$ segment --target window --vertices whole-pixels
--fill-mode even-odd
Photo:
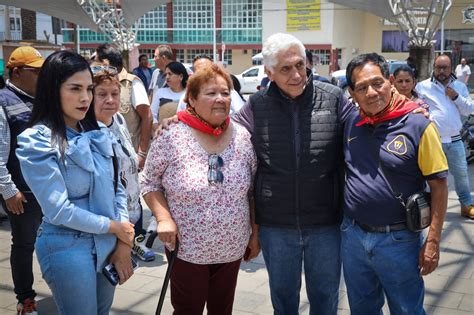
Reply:
[[[137,39],[138,42],[147,43],[167,43],[167,15],[166,4],[164,4],[147,13],[140,18]]]
[[[224,53],[224,57],[223,64],[230,65],[232,65],[232,50],[230,49],[226,49]]]
[[[13,31],[17,31],[21,30],[21,27],[20,18],[16,17],[10,17],[10,30]]]
[[[154,59],[154,55],[155,49],[139,49],[139,55],[145,54],[145,56],[146,54],[148,59]]]
[[[258,75],[259,69],[257,68],[253,69],[252,69],[242,74],[244,75],[241,76],[246,77],[257,77]]]
[[[173,39],[175,43],[211,43],[213,40],[213,29],[214,25],[213,12],[213,0],[175,0],[173,3],[173,29]]]
[[[108,42],[107,37],[106,39],[105,35],[97,33],[93,31],[86,29],[80,29],[80,42],[88,42],[101,43]]]
[[[185,62],[185,50],[183,49],[177,49],[176,52],[176,61],[183,63]]]
[[[330,64],[330,60],[331,50],[327,49],[323,49],[317,50],[311,49],[308,51],[311,51],[313,55],[313,64],[314,66],[321,65],[328,65]]]
[[[193,62],[194,57],[198,55],[206,55],[212,58],[213,58],[213,50],[209,49],[188,49],[186,54],[185,63],[189,63],[192,64]]]
[[[252,57],[260,53],[261,53],[261,49],[252,49]],[[259,60],[252,60],[252,65],[262,65],[262,61],[261,59]]]
[[[262,0],[222,0],[222,40],[227,43],[261,43],[262,39]]]

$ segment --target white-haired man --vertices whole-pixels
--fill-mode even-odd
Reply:
[[[275,314],[298,314],[302,266],[304,265],[307,295],[310,303],[310,314],[336,314],[341,265],[340,260],[340,229],[343,176],[342,125],[345,116],[353,107],[339,88],[307,77],[305,48],[299,40],[291,35],[280,33],[269,37],[262,46],[263,61],[271,83],[269,88],[256,93],[234,118],[249,130],[258,159],[258,166],[255,186],[256,220],[259,225],[259,237],[269,276],[272,302]]]

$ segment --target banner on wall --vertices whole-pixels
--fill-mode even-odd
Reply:
[[[287,32],[291,32],[311,30],[321,30],[320,15],[320,0],[286,0],[287,10]]]

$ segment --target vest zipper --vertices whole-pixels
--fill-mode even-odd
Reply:
[[[300,143],[301,141],[300,137],[301,131],[300,133],[299,118],[299,108],[297,102],[291,101],[292,110],[293,110],[292,116],[293,122],[293,128],[294,148],[295,170],[294,176],[295,190],[295,212],[297,229],[301,230],[300,213],[299,186],[299,182],[300,160],[300,153],[301,147]]]

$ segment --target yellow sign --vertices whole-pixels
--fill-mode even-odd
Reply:
[[[287,32],[292,32],[310,30],[321,30],[320,19],[320,0],[286,0],[287,8]]]

